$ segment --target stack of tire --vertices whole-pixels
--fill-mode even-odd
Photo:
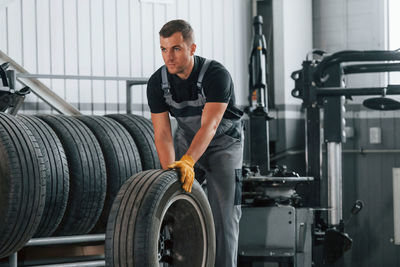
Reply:
[[[91,233],[106,233],[105,251],[106,265],[111,267],[136,266],[213,267],[215,258],[215,236],[213,220],[209,204],[200,184],[195,182],[190,195],[182,189],[176,172],[161,170],[154,142],[154,135],[151,122],[140,116],[129,114],[118,114],[103,116],[65,116],[61,115],[11,116],[0,112],[0,259],[20,250],[32,237],[42,237],[80,235]]]
[[[139,173],[143,170],[161,169],[155,148],[153,129],[150,121],[140,116],[129,114],[118,114],[103,116],[66,116],[62,115],[12,116],[0,112],[0,258],[6,257],[22,248],[30,238],[37,237],[79,235],[91,233],[104,233],[112,204],[122,185],[133,175]]]

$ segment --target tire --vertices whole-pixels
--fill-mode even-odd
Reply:
[[[133,175],[142,171],[139,153],[134,141],[127,130],[121,125],[110,118],[99,116],[77,116],[76,118],[83,122],[94,134],[99,142],[104,155],[107,173],[107,192],[103,211],[98,223],[94,229],[96,233],[105,232],[108,216],[112,203],[123,183]]]
[[[195,181],[191,193],[183,192],[176,171],[150,170],[132,176],[122,187],[114,201],[107,225],[106,238],[106,266],[113,267],[131,266],[140,267],[154,266],[195,267],[214,267],[215,257],[215,233],[212,213],[207,199],[199,183]]]
[[[68,199],[69,187],[69,176],[68,165],[64,150],[60,141],[56,134],[48,125],[38,118],[31,116],[18,116],[17,118],[24,124],[25,124],[35,137],[39,145],[44,160],[46,185],[46,193],[45,204],[42,218],[37,231],[34,237],[47,237],[52,235],[60,223],[64,215]]]
[[[60,224],[55,233],[56,236],[62,236],[86,234],[90,232],[97,222],[101,214],[104,204],[106,193],[106,171],[104,159],[100,146],[96,138],[89,128],[80,121],[75,118],[61,115],[40,115],[39,118],[43,120],[55,131],[61,142],[65,151],[70,172],[70,183],[69,198],[65,214]]]
[[[28,240],[32,238],[35,233],[40,222],[45,202],[45,179],[43,158],[40,151],[39,145],[33,135],[25,125],[18,121],[15,117],[0,112],[0,258],[8,256],[22,248]]]
[[[157,153],[154,140],[154,134],[151,122],[143,117],[137,115],[131,114],[112,114],[110,115],[105,115],[115,120],[121,124],[126,128],[133,138],[138,148],[141,160],[143,170],[160,169],[161,167]]]
[[[145,117],[133,114],[128,114],[128,116],[132,116],[136,117],[140,120],[150,129],[153,134],[154,134],[154,132],[153,125],[151,120],[146,118]]]

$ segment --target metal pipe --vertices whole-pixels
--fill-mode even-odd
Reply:
[[[90,261],[86,262],[82,262],[68,263],[59,264],[41,265],[37,265],[27,266],[30,267],[77,267],[94,266],[105,266],[105,261]]]
[[[389,85],[386,87],[369,87],[353,88],[331,87],[316,88],[315,92],[319,96],[353,96],[376,95],[395,95],[400,94],[400,86],[398,85]]]
[[[333,54],[324,58],[318,65],[314,73],[314,79],[319,83],[325,70],[331,66],[334,65],[340,64],[344,62],[354,62],[377,61],[396,61],[400,60],[400,51],[388,51],[384,50],[378,51],[354,51],[348,50],[346,51],[341,51]]]
[[[129,81],[127,81],[126,84],[126,110],[127,114],[131,114],[132,112],[132,92],[131,85]]]
[[[342,153],[345,154],[391,154],[400,153],[400,149],[369,149],[360,148],[356,149],[342,149]],[[288,150],[278,153],[271,157],[271,160],[276,160],[287,157],[288,156],[292,156],[301,154],[305,153],[305,150],[298,150],[290,149],[292,150]],[[322,152],[327,152],[323,150],[322,150]]]
[[[275,155],[270,158],[272,160],[276,160],[287,157],[287,156],[291,156],[305,153],[305,150],[287,150],[287,151],[279,153]],[[307,157],[307,154],[306,155]],[[307,162],[307,159],[306,160]]]
[[[7,111],[7,113],[12,115],[16,115],[22,106],[25,99],[25,96],[18,96],[17,100],[14,106],[14,107],[9,108]]]
[[[67,264],[79,262],[88,262],[99,261],[103,261],[105,260],[105,256],[106,255],[103,254],[99,255],[77,256],[62,257],[58,257],[56,258],[52,257],[48,258],[32,259],[24,259],[18,262],[19,267],[34,266],[40,265],[59,264]]]
[[[109,76],[96,76],[74,75],[64,75],[42,74],[35,74],[23,73],[19,73],[15,76],[18,78],[27,78],[48,79],[64,79],[85,80],[107,80],[126,81],[130,81],[132,85],[135,84],[145,84],[148,82],[148,78],[138,77],[131,77]]]
[[[28,241],[28,243],[24,246],[42,246],[46,245],[65,244],[70,244],[86,242],[90,242],[105,241],[105,234],[97,234],[95,235],[83,235],[75,236],[57,237],[35,238],[32,239]]]
[[[14,254],[13,252],[13,254],[9,256],[9,267],[18,267],[18,261],[17,257],[18,255],[16,251]]]
[[[400,153],[400,149],[366,149],[361,148],[357,149],[345,149],[344,148],[343,153],[366,154],[383,154],[396,153]]]
[[[146,84],[148,80],[147,78],[136,78],[134,79],[126,80],[126,103],[127,113],[130,114],[132,113],[132,88],[130,88],[134,85],[139,85]]]
[[[394,244],[396,245],[400,245],[400,168],[394,168],[392,169],[393,175],[393,197],[394,227]]]
[[[327,175],[328,181],[328,207],[331,209],[328,213],[328,225],[339,225],[342,219],[342,156],[342,144],[335,142],[327,142],[327,165],[328,171]]]
[[[382,63],[378,64],[360,64],[348,65],[343,67],[343,73],[347,75],[348,74],[372,73],[375,72],[393,72],[400,71],[400,63]]]

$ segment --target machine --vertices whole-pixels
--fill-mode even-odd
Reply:
[[[314,213],[312,209],[301,207],[301,199],[296,190],[297,185],[301,183],[310,183],[314,177],[300,177],[297,173],[289,171],[283,166],[271,167],[269,153],[269,120],[273,119],[269,116],[267,76],[267,50],[265,38],[262,32],[263,20],[261,16],[256,16],[253,21],[254,29],[254,34],[249,67],[249,106],[245,109],[248,119],[247,131],[249,151],[249,164],[243,166],[244,178],[243,182],[242,217],[240,224],[238,259],[238,266],[252,266],[252,262],[278,262],[282,265],[301,266],[311,266],[311,250],[312,244],[311,235]]]
[[[12,70],[8,70],[9,66],[9,62],[7,62],[0,65],[0,81],[1,79],[0,88],[0,111],[4,113],[7,109],[9,113],[15,115],[19,108],[22,104],[26,95],[31,92],[30,91],[29,87],[24,87],[19,90],[15,90],[15,72]]]
[[[400,109],[400,102],[387,97],[400,93],[400,85],[388,85],[384,87],[354,88],[346,88],[344,78],[346,74],[380,72],[400,71],[400,51],[344,51],[328,55],[318,50],[312,51],[302,64],[302,69],[292,73],[292,78],[295,82],[295,87],[292,91],[292,96],[301,99],[305,115],[305,176],[301,177],[295,172],[289,171],[284,167],[270,167],[269,158],[269,135],[268,122],[271,118],[268,114],[268,90],[266,82],[266,50],[265,39],[261,31],[262,17],[258,16],[254,18],[254,35],[249,67],[250,77],[249,107],[245,110],[248,117],[250,144],[250,164],[244,167],[242,214],[239,241],[239,266],[252,266],[252,262],[278,262],[282,266],[331,266],[351,248],[353,240],[345,231],[346,224],[343,219],[342,196],[342,145],[345,141],[345,102],[351,100],[353,96],[376,96],[363,101],[365,107],[377,110],[393,110]],[[357,200],[350,212],[355,216],[362,208],[364,202]],[[306,190],[300,194],[296,190],[299,184],[306,184]],[[321,163],[326,159],[326,171]]]

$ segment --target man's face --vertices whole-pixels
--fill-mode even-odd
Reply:
[[[172,74],[176,74],[182,78],[186,78],[189,76],[192,69],[193,60],[192,56],[193,56],[196,48],[196,44],[189,44],[184,40],[181,32],[177,32],[169,37],[163,38],[165,37],[160,36],[160,46],[162,54],[163,59],[168,70]]]

